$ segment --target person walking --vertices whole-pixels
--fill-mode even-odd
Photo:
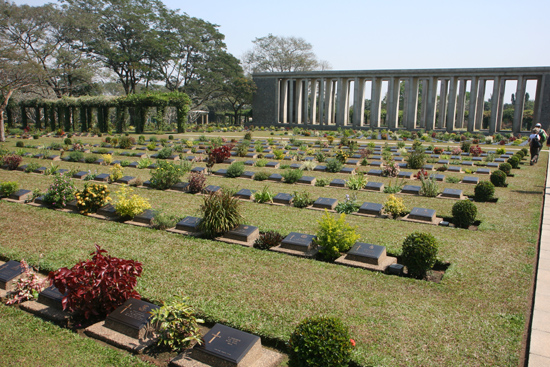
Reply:
[[[530,165],[537,163],[538,159],[539,152],[542,146],[541,138],[539,132],[540,134],[540,124],[537,123],[533,129],[531,131],[528,142],[529,142],[530,148],[530,154],[531,156]]]

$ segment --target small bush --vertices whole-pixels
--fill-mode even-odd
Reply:
[[[492,172],[490,176],[490,180],[493,185],[497,187],[505,187],[506,185],[506,180],[507,176],[506,173],[500,170],[497,170]]]
[[[510,163],[504,162],[506,163],[501,163],[499,166],[499,170],[503,171],[507,176],[511,174],[512,166]]]
[[[306,191],[298,192],[295,191],[293,194],[293,206],[299,208],[304,208],[309,206],[313,204],[314,200],[309,192]]]
[[[233,178],[239,177],[244,173],[245,169],[245,167],[244,162],[235,162],[229,166],[227,170],[226,177]]]
[[[315,186],[319,187],[323,187],[327,186],[330,182],[330,180],[326,178],[318,178],[316,181]]]
[[[153,164],[153,161],[149,158],[142,158],[138,163],[137,169],[143,169],[147,168]]]
[[[111,165],[111,164],[113,160],[113,156],[110,154],[102,154],[101,157],[103,160],[102,165],[108,166]]]
[[[449,176],[447,177],[445,178],[447,179],[445,179],[447,183],[458,183],[460,182],[460,178],[459,177]]]
[[[231,149],[234,147],[231,145],[225,145],[211,150],[209,154],[209,162],[216,163],[222,163],[231,156]]]
[[[357,212],[360,206],[357,202],[356,194],[352,197],[351,198],[349,194],[346,194],[345,199],[345,201],[341,202],[336,205],[335,210],[338,213],[343,214],[341,213],[348,214],[356,212]]]
[[[419,169],[423,167],[426,163],[426,156],[422,151],[418,150],[414,150],[409,153],[409,154],[406,159],[408,167],[411,169]]]
[[[157,343],[160,346],[167,346],[173,351],[181,351],[190,347],[192,343],[196,343],[200,345],[203,343],[200,331],[198,324],[205,322],[201,319],[196,318],[194,308],[187,303],[185,299],[176,300],[168,305],[164,305],[160,308],[151,310],[151,324],[158,326],[159,339]]]
[[[341,367],[348,366],[351,359],[351,353],[355,342],[350,337],[348,329],[342,323],[339,319],[326,317],[315,317],[308,318],[299,324],[291,335],[288,343],[289,359],[288,363],[289,367],[315,367],[322,366]]]
[[[52,206],[59,208],[65,207],[67,203],[75,199],[76,188],[71,178],[67,175],[63,175],[55,174],[53,183],[50,186],[44,197],[45,203]]]
[[[488,201],[492,199],[495,191],[495,187],[492,182],[486,181],[481,181],[475,186],[474,191],[474,197],[476,201],[480,201],[483,202]]]
[[[391,180],[384,188],[384,193],[387,193],[392,194],[400,192],[402,188],[404,185],[404,180],[401,180],[400,182],[396,179],[395,183],[393,184],[392,185]]]
[[[510,157],[507,161],[511,166],[511,167],[515,169],[519,167],[520,160],[519,157],[515,156]]]
[[[455,203],[452,208],[453,221],[456,226],[463,228],[467,228],[474,223],[475,219],[477,215],[477,207],[470,200],[466,199],[467,200],[462,200]]]
[[[19,183],[15,181],[6,181],[8,182],[4,182],[0,183],[0,196],[8,197],[19,189]]]
[[[98,158],[97,156],[93,155],[89,155],[84,158],[84,162],[89,164],[93,164],[93,163],[97,162]],[[74,151],[73,153],[75,153]]]
[[[25,173],[31,173],[35,171],[36,169],[40,168],[40,164],[39,164],[35,162],[30,162],[25,168]]]
[[[266,166],[269,161],[267,159],[261,158],[263,159],[258,159],[255,164],[256,167],[258,167],[262,168]]]
[[[335,173],[340,172],[343,166],[343,165],[338,159],[334,158],[331,158],[327,160],[326,165],[326,171],[328,172]]]
[[[185,173],[187,169],[182,165],[178,165],[164,161],[158,161],[158,167],[151,170],[150,174],[151,174],[150,182],[152,187],[159,190],[165,190],[170,188],[177,183],[178,183]]]
[[[255,173],[254,178],[255,181],[263,181],[268,179],[270,175],[269,174],[269,173],[261,171],[262,172],[259,172]]]
[[[79,210],[81,214],[85,214],[94,213],[100,208],[109,203],[112,199],[109,196],[110,191],[106,185],[91,183],[86,182],[83,191],[78,191],[74,194],[77,201],[77,205]]]
[[[408,270],[409,276],[416,278],[422,278],[427,274],[425,273],[434,266],[437,260],[438,244],[435,238],[430,233],[414,232],[408,236],[403,243],[403,247],[402,254],[404,265],[406,265]]]
[[[24,143],[23,141],[17,141],[16,143],[16,147],[21,148],[23,148],[25,144]]]
[[[110,168],[110,173],[109,180],[111,183],[114,182],[118,181],[119,179],[123,177],[123,169],[121,165],[117,163]]]
[[[420,176],[421,182],[421,189],[420,194],[429,197],[436,197],[439,193],[439,189],[437,181],[435,178],[436,177],[428,178],[424,176]]]
[[[263,189],[254,193],[254,201],[258,203],[273,202],[273,196],[271,192],[270,193],[269,188],[267,185],[263,187]]]
[[[263,250],[267,250],[273,247],[280,245],[284,237],[279,233],[275,231],[268,231],[260,234],[259,238],[255,241],[253,247],[259,249]]]
[[[172,148],[166,147],[165,147],[158,151],[157,156],[158,159],[167,159],[171,156],[173,152]]]
[[[191,172],[188,177],[189,184],[188,187],[188,191],[193,194],[201,192],[206,186],[206,175],[201,172]]]
[[[154,215],[151,224],[152,227],[159,230],[166,230],[164,229],[175,227],[176,223],[177,223],[179,218],[178,218],[174,215],[168,214],[162,211],[157,211]]]
[[[368,181],[367,177],[361,173],[358,174],[354,175],[352,175],[346,182],[346,187],[347,187],[352,190],[360,190],[364,188]]]
[[[233,229],[242,223],[243,217],[241,213],[242,203],[238,198],[232,196],[231,192],[227,190],[223,190],[204,196],[203,204],[199,207],[202,218],[199,224],[199,229],[209,238],[213,238],[218,236]]]
[[[282,174],[285,183],[290,184],[296,183],[302,176],[303,175],[303,171],[298,169],[286,169]]]
[[[67,145],[72,145],[72,140],[69,138],[65,138],[64,140],[64,144]]]
[[[96,245],[96,249],[91,260],[83,261],[70,268],[62,268],[49,274],[49,278],[61,293],[65,294],[62,304],[64,310],[82,313],[87,320],[90,316],[104,316],[112,312],[130,298],[141,298],[138,292],[134,289],[137,284],[137,279],[142,273],[142,263],[132,260],[125,260],[109,256],[106,251]]]
[[[22,160],[22,156],[15,154],[5,154],[2,159],[3,165],[6,165],[8,170],[15,170],[20,164]]]
[[[384,205],[384,208],[385,212],[391,214],[392,218],[395,219],[404,214],[407,210],[406,206],[404,204],[403,199],[400,198],[395,196],[396,195],[391,194],[388,198]]]
[[[126,136],[122,136],[119,141],[119,148],[122,149],[129,149],[133,146],[134,146],[136,142],[134,138],[132,137]]]
[[[120,216],[124,218],[132,218],[146,210],[152,208],[148,200],[136,194],[131,194],[133,193],[133,189],[122,186],[120,190],[116,192],[117,199],[114,205],[116,213]]]

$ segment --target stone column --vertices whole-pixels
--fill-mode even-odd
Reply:
[[[430,77],[428,84],[429,84],[428,98],[426,106],[426,114],[425,127],[426,131],[433,130],[435,126],[436,116],[437,89],[438,79],[435,77]]]
[[[332,123],[333,119],[332,120],[333,112],[333,96],[332,87],[333,83],[331,79],[327,79],[326,81],[325,96],[325,123],[326,125],[330,125]]]
[[[371,128],[380,127],[380,120],[381,98],[381,89],[382,79],[377,77],[372,77],[371,101],[371,107],[370,114]]]
[[[540,94],[537,94],[537,99],[541,98],[539,103],[540,109],[539,120],[535,121],[541,123],[543,128],[548,132],[550,129],[550,74],[543,74],[541,77],[541,85],[542,83]]]
[[[518,80],[517,84],[516,97],[514,109],[514,117],[512,130],[513,134],[518,134],[521,130],[523,115],[524,104],[526,83],[527,80],[521,75]]]
[[[460,79],[459,82],[459,89],[457,105],[457,117],[456,122],[455,124],[456,128],[463,128],[464,126],[464,120],[465,104],[466,88],[467,80],[465,79]]]
[[[446,122],[446,131],[450,133],[454,130],[455,126],[456,112],[457,88],[458,79],[454,76],[449,79],[450,88],[448,100],[448,104]]]
[[[348,80],[344,78],[339,78],[337,82],[337,108],[336,125],[342,127],[346,126],[348,122],[349,112],[348,107],[349,103],[348,93],[349,88],[348,85]]]
[[[406,93],[406,104],[405,102],[406,110],[406,119],[404,122],[404,127],[409,130],[416,129],[418,106],[418,101],[419,79],[416,77],[411,77],[408,82],[408,87]]]
[[[302,124],[303,106],[303,100],[304,102],[303,95],[302,80],[300,79],[296,79],[295,83],[296,83],[296,110],[295,120],[294,122],[298,124]]]
[[[281,79],[281,101],[280,122],[282,123],[288,123],[288,80],[286,79]]]
[[[310,86],[311,90],[310,107],[310,124],[315,125],[317,122],[317,86],[318,80],[316,79],[312,79],[311,82]]]
[[[482,128],[483,117],[484,107],[484,98],[485,94],[486,80],[484,79],[480,79],[479,82],[477,100],[476,118],[475,123],[475,129],[477,130],[481,130]]]
[[[355,128],[362,127],[364,124],[365,94],[364,87],[365,80],[362,78],[357,78],[357,76],[354,80],[354,103],[353,126]]]
[[[473,76],[471,80],[470,94],[469,109],[468,123],[467,130],[470,132],[474,132],[475,128],[475,124],[477,112],[477,99],[478,85],[479,81],[477,76]]]
[[[445,128],[446,124],[447,101],[447,97],[449,81],[450,80],[444,79],[441,80],[440,96],[439,105],[439,109],[438,128]]]
[[[534,104],[533,119],[534,124],[538,123],[542,124],[540,120],[541,108],[542,104],[541,103],[542,81],[542,76],[541,78],[540,76],[536,78],[537,83],[536,88],[536,92]]]
[[[499,76],[495,76],[493,83],[493,88],[491,100],[491,114],[489,122],[489,134],[492,135],[496,133],[497,127],[498,115],[500,100],[500,85],[501,81]]]
[[[506,81],[503,77],[502,79],[501,77],[499,91],[500,89],[499,96],[499,102],[498,113],[496,119],[496,132],[500,132],[502,129],[502,120],[504,104],[505,83]]]
[[[295,99],[294,95],[295,91],[295,86],[296,80],[294,79],[290,79],[289,82],[289,99],[288,118],[288,122],[292,124],[293,123],[295,123]]]
[[[427,79],[423,79],[422,82],[422,96],[420,117],[419,126],[420,128],[424,128],[426,127],[427,115],[428,94],[429,90],[429,80]]]
[[[386,106],[387,112],[387,123],[389,129],[396,129],[398,124],[399,98],[399,78],[391,77],[388,86],[388,90]]]
[[[326,79],[322,77],[319,81],[319,101],[318,105],[319,117],[319,125],[324,125],[326,117],[325,112],[325,101],[324,99],[326,91],[325,92],[326,86]]]

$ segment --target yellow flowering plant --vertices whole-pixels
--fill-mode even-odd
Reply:
[[[392,194],[388,196],[388,200],[385,202],[384,207],[385,212],[391,214],[393,219],[397,219],[397,217],[403,214],[407,211],[407,209],[403,201],[403,199],[399,198]]]
[[[121,178],[123,177],[123,169],[121,165],[117,163],[110,168],[110,174],[109,178],[110,182],[115,182]]]
[[[132,218],[146,210],[152,208],[148,200],[136,194],[131,194],[133,193],[133,189],[125,187],[121,187],[121,189],[116,192],[117,199],[114,205],[116,213],[122,217],[128,218]]]
[[[107,166],[111,164],[113,160],[113,158],[111,154],[102,154],[101,157],[103,160],[102,165],[106,165]]]
[[[76,192],[75,197],[77,201],[77,205],[80,213],[85,215],[97,212],[98,209],[106,205],[111,202],[111,198],[109,196],[110,191],[106,185],[91,183],[87,182],[85,185],[83,190],[81,192],[80,190]]]

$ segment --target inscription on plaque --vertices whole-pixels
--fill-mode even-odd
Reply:
[[[137,215],[133,218],[133,221],[136,222],[147,224],[151,224],[151,220],[152,220],[155,214],[154,210],[148,209],[143,212]]]
[[[313,207],[316,208],[326,209],[333,210],[336,206],[338,202],[336,199],[326,198],[320,197],[314,202]]]
[[[346,256],[347,260],[357,261],[374,265],[380,265],[386,256],[386,248],[383,246],[374,245],[365,243],[357,242],[348,253]]]
[[[201,218],[189,216],[187,216],[176,224],[176,229],[191,232],[198,232],[199,230],[199,224],[201,220]]]
[[[311,235],[294,232],[291,232],[281,243],[281,247],[293,250],[306,252],[311,249],[313,245],[313,241],[315,238],[315,236]]]
[[[38,302],[57,309],[62,310],[62,300],[63,296],[56,287],[52,285],[52,286],[46,288],[41,292],[39,293]]]
[[[279,193],[273,198],[273,202],[275,203],[289,205],[292,201],[293,197],[291,194],[283,193]]]
[[[23,272],[21,265],[18,261],[11,260],[0,266],[0,289],[8,290],[12,290],[15,285],[15,283],[18,278]]]
[[[142,339],[146,333],[148,324],[151,317],[150,311],[159,308],[159,306],[140,300],[133,298],[127,300],[124,304],[108,315],[105,321],[105,327],[109,328],[136,339]]]
[[[410,219],[417,220],[426,221],[430,222],[434,220],[436,215],[436,211],[432,209],[413,207],[413,208],[410,213],[408,218]]]
[[[256,239],[259,235],[259,231],[258,227],[245,225],[240,225],[234,229],[226,233],[224,237],[235,240],[244,242],[248,242]]]
[[[363,214],[376,215],[381,215],[383,206],[382,204],[366,202],[364,202],[359,209],[358,212]]]

